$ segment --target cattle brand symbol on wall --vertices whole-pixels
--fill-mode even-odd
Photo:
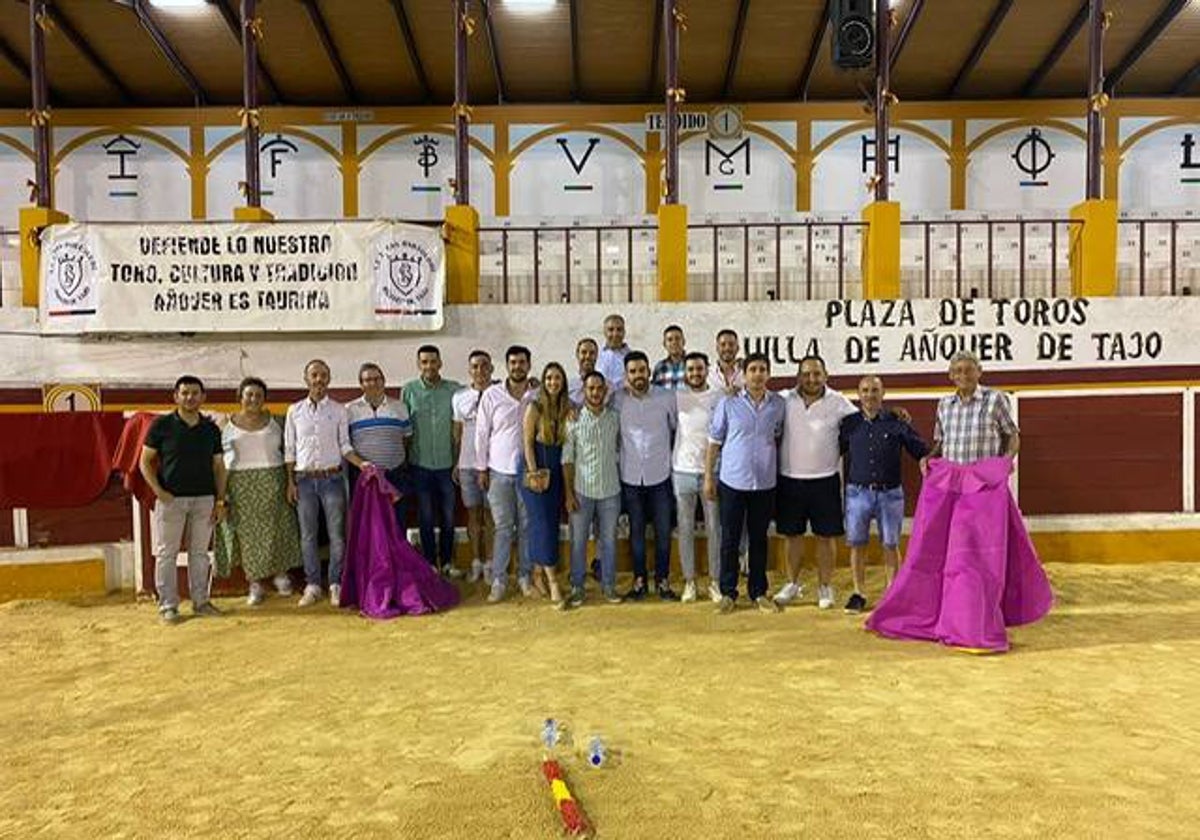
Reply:
[[[743,174],[748,177],[751,173],[751,153],[750,138],[748,137],[727,152],[722,147],[710,140],[705,139],[705,175],[712,177],[714,151],[716,156],[716,170],[719,176],[734,176],[737,172],[736,158],[739,153],[743,156]],[[742,190],[742,183],[713,183],[713,190]]]
[[[873,171],[876,157],[875,150],[876,142],[874,137],[865,134],[861,135],[860,158],[861,171],[864,175],[869,171]],[[898,174],[900,170],[900,135],[889,137],[887,144],[887,162],[891,165],[893,174]]]
[[[1196,140],[1193,133],[1189,132],[1184,134],[1180,144],[1183,152],[1180,170],[1200,170],[1200,160],[1195,155]],[[1200,176],[1184,174],[1181,178],[1181,183],[1190,184],[1200,184]]]
[[[421,167],[424,177],[428,178],[432,169],[438,164],[439,160],[438,150],[439,140],[426,134],[414,139],[414,143],[419,149],[417,157],[417,164]]]
[[[555,142],[562,150],[570,166],[577,176],[581,174],[595,148],[601,142],[599,137],[589,137],[587,141],[587,146],[578,160],[573,153],[566,138],[557,138]],[[593,185],[588,183],[572,183],[563,185],[564,191],[589,191],[593,190]]]
[[[283,137],[282,134],[276,133],[274,137],[261,144],[259,153],[266,153],[269,161],[269,177],[273,180],[277,178],[279,168],[285,155],[298,153],[300,148],[292,141]],[[273,191],[262,190],[262,195],[272,195]]]
[[[431,290],[431,284],[436,272],[436,265],[426,245],[406,239],[388,239],[373,249],[372,273],[375,290],[375,314],[401,315],[436,314],[436,307],[428,300]]]
[[[1011,156],[1018,168],[1030,177],[1020,182],[1021,186],[1043,187],[1048,185],[1047,181],[1039,180],[1039,176],[1047,169],[1055,158],[1055,154],[1039,128],[1033,127],[1019,142]]]
[[[95,314],[95,304],[93,299],[94,283],[98,264],[95,256],[86,242],[68,240],[56,242],[47,256],[47,288],[50,298],[48,315],[53,316]]]
[[[116,183],[111,185],[108,193],[110,197],[119,198],[128,198],[137,197],[136,183],[138,178],[137,174],[128,170],[128,158],[135,157],[140,150],[141,145],[123,134],[119,134],[101,146],[107,155],[116,159],[117,172],[106,175],[108,180]]]

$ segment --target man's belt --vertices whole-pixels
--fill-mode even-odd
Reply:
[[[867,483],[851,482],[855,485],[869,490],[878,492],[891,490],[902,486],[898,483],[882,483],[878,482],[874,483]]]
[[[341,473],[341,467],[338,466],[325,469],[317,469],[301,471],[296,471],[294,474],[297,479],[322,479],[331,477]]]

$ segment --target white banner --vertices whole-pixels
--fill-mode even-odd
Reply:
[[[380,221],[348,221],[315,223],[69,224],[50,227],[42,243],[40,320],[43,333],[95,333],[343,331],[430,331],[442,328],[445,279],[444,251],[439,229]]]

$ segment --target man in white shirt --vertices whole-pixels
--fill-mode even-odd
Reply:
[[[406,521],[408,488],[405,470],[405,454],[406,440],[412,435],[412,426],[407,409],[401,399],[390,399],[386,393],[386,377],[380,366],[372,361],[360,365],[359,378],[362,396],[346,404],[350,444],[358,455],[385,470],[385,476],[402,494],[395,504],[395,512],[401,535],[406,534]],[[354,493],[360,471],[352,465],[348,469],[351,499]]]
[[[473,559],[468,580],[474,582],[486,576],[490,583],[491,572],[490,563],[491,543],[494,539],[494,526],[485,493],[479,484],[476,466],[475,436],[477,412],[485,390],[492,385],[493,367],[491,357],[485,350],[472,350],[468,358],[469,384],[454,394],[452,401],[454,439],[459,455],[453,474],[454,480],[459,484],[462,501],[467,513],[467,531]]]
[[[599,351],[597,342],[589,337],[583,337],[577,342],[575,355],[578,366],[578,375],[570,379],[568,385],[568,396],[577,407],[582,407],[584,403],[584,381],[589,374],[596,369]]]
[[[742,360],[737,357],[740,346],[738,334],[733,329],[725,328],[718,332],[716,338],[717,361],[709,367],[709,385],[728,395],[738,394],[745,384]]]
[[[369,463],[356,453],[350,441],[346,408],[327,396],[331,370],[323,360],[314,359],[304,367],[304,379],[309,395],[288,407],[284,432],[284,457],[287,474],[287,496],[290,503],[297,505],[301,536],[301,551],[307,584],[299,602],[300,606],[311,606],[322,596],[320,561],[318,555],[319,516],[323,513],[329,540],[329,589],[331,605],[340,606],[340,583],[345,541],[346,484],[341,465],[343,458],[360,469]]]
[[[625,374],[624,366],[625,358],[630,351],[630,347],[625,341],[626,330],[624,318],[618,314],[611,314],[604,319],[603,327],[605,345],[599,352],[596,367],[605,377],[611,393],[615,391],[620,385]]]
[[[675,391],[677,407],[677,425],[672,462],[672,478],[678,518],[679,554],[685,582],[681,600],[686,603],[695,601],[697,596],[695,558],[695,518],[697,502],[703,500],[710,597],[715,603],[720,601],[720,538],[718,501],[704,496],[703,483],[709,428],[714,407],[724,397],[724,393],[708,384],[708,360],[704,353],[690,352],[684,358],[684,389]]]
[[[817,539],[818,605],[822,610],[832,607],[835,597],[831,582],[837,539],[844,533],[840,468],[839,431],[841,419],[859,411],[843,394],[826,387],[828,375],[823,359],[811,354],[801,360],[795,389],[784,392],[786,409],[780,451],[780,473],[776,503],[776,531],[787,539],[788,581],[773,598],[778,604],[788,604],[803,594],[799,579],[804,534],[809,526]]]
[[[518,536],[518,583],[524,596],[531,596],[534,591],[531,580],[532,568],[526,545],[528,526],[527,512],[517,488],[519,462],[523,455],[523,417],[526,405],[536,392],[529,378],[531,354],[526,346],[512,345],[505,354],[508,379],[491,386],[482,394],[476,418],[475,441],[477,480],[480,488],[486,491],[495,526],[492,566],[492,583],[488,599],[491,604],[502,601],[506,594],[511,545],[514,535]]]

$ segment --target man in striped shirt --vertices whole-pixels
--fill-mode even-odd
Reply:
[[[583,406],[575,420],[568,423],[562,458],[565,505],[570,517],[571,548],[569,604],[580,606],[585,598],[587,543],[593,524],[596,524],[601,584],[605,599],[612,604],[622,601],[616,590],[615,548],[617,523],[621,505],[618,452],[620,436],[620,421],[617,412],[607,406],[608,397],[605,377],[598,371],[590,371],[583,379]]]
[[[956,389],[954,394],[941,398],[938,404],[934,433],[934,444],[928,455],[919,462],[924,475],[930,458],[941,457],[953,462],[965,464],[1000,455],[1015,457],[1020,447],[1019,432],[1006,394],[980,385],[982,370],[978,357],[967,351],[959,351],[951,360],[949,375]]]
[[[360,456],[386,470],[386,478],[403,493],[394,507],[402,535],[406,533],[407,494],[408,490],[405,469],[405,453],[406,439],[412,435],[412,426],[407,409],[402,400],[389,398],[386,392],[386,378],[380,366],[372,361],[361,364],[358,376],[362,395],[346,405],[350,444]],[[352,499],[360,471],[352,463],[349,467],[350,490]]]

